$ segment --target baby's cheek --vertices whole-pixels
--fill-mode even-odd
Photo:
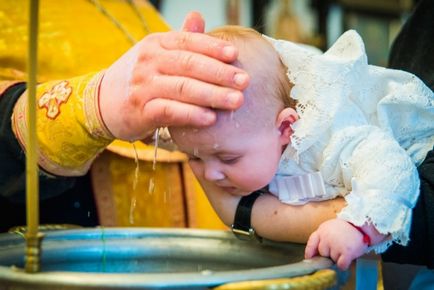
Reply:
[[[256,171],[251,173],[250,179],[251,179],[254,184],[258,187],[263,187],[269,184],[273,178],[277,169],[269,166],[268,167],[264,166],[264,167],[256,169]]]
[[[247,174],[245,179],[243,180],[244,186],[245,188],[251,192],[257,190],[258,190],[268,185],[271,180],[269,180],[268,176],[265,176],[262,172],[258,171],[259,172],[252,172],[251,174]]]
[[[200,162],[193,161],[189,161],[190,168],[191,168],[195,176],[199,178],[203,178],[203,167],[200,163]]]

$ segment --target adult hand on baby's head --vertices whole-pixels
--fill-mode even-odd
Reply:
[[[336,264],[339,269],[343,270],[347,270],[351,264],[352,261],[361,256],[366,252],[368,246],[364,243],[362,235],[356,228],[344,220],[336,219],[332,219],[321,224],[316,231],[311,234],[307,243],[305,251],[305,258],[307,259],[317,255],[320,255],[326,257],[330,257]]]
[[[156,128],[165,126],[190,125],[199,127],[213,124],[216,118],[215,113],[211,108],[228,109],[237,109],[242,103],[243,99],[241,91],[246,88],[248,81],[248,75],[241,69],[229,64],[236,60],[238,52],[235,47],[228,42],[214,38],[202,33],[204,29],[204,21],[198,13],[190,13],[186,18],[182,32],[173,31],[164,33],[156,33],[148,35],[127,52],[106,71],[100,89],[100,108],[102,117],[108,128],[116,138],[127,140],[134,140],[143,139],[151,134]]]

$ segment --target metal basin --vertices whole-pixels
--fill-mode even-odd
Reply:
[[[17,290],[26,289],[155,289],[204,289],[232,282],[291,277],[309,274],[321,269],[329,268],[333,263],[327,258],[319,258],[303,261],[304,245],[265,241],[261,243],[241,241],[233,237],[232,233],[225,231],[181,229],[107,228],[92,228],[61,231],[46,232],[42,245],[41,272],[34,274],[23,273],[25,240],[17,234],[0,234],[0,288]]]

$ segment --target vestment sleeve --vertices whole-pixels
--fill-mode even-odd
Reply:
[[[37,136],[38,146],[38,163],[47,173],[62,176],[77,176],[84,175],[88,170],[93,160],[114,138],[105,126],[99,111],[98,94],[100,82],[103,76],[103,71],[70,79],[44,83],[37,86],[36,99]],[[12,118],[12,128],[16,137],[24,151],[28,149],[26,144],[27,126],[27,91],[23,92],[15,105]]]
[[[25,154],[18,142],[12,130],[11,123],[11,117],[15,103],[26,89],[25,83],[2,81],[0,84],[2,90],[0,93],[0,160],[2,161],[0,164],[0,195],[9,200],[15,202],[24,202],[25,198]],[[68,178],[57,176],[50,176],[41,173],[39,176],[40,196],[43,199],[60,194],[64,192],[73,186],[75,182],[75,178]]]
[[[419,179],[416,167],[404,149],[403,150],[390,134],[374,126],[363,126],[355,128],[348,128],[354,138],[342,138],[342,136],[335,136],[341,141],[336,141],[341,148],[335,151],[339,156],[341,171],[344,181],[351,190],[345,197],[347,205],[338,215],[338,217],[359,226],[367,222],[373,224],[380,233],[391,235],[384,242],[373,247],[377,253],[385,251],[392,241],[403,245],[408,244],[411,221],[412,209],[415,205],[419,194]]]

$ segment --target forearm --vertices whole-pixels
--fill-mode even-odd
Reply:
[[[345,206],[345,202],[343,198],[338,198],[320,202],[313,202],[298,206],[293,206],[281,203],[277,198],[270,194],[262,196],[257,201],[253,208],[252,223],[255,229],[259,235],[269,239],[280,241],[287,241],[305,243],[308,239],[311,233],[315,231],[321,223],[327,220],[335,218],[337,213]]]
[[[345,201],[341,198],[320,202],[314,202],[299,206],[293,206],[281,203],[278,199],[270,194],[266,194],[259,197],[254,204],[252,211],[252,225],[260,236],[269,239],[279,241],[287,241],[305,243],[312,232],[323,222],[330,219],[335,218],[338,211],[345,206]],[[224,223],[229,226],[233,223],[236,208],[241,197],[231,195],[206,182],[200,181],[212,206]]]

